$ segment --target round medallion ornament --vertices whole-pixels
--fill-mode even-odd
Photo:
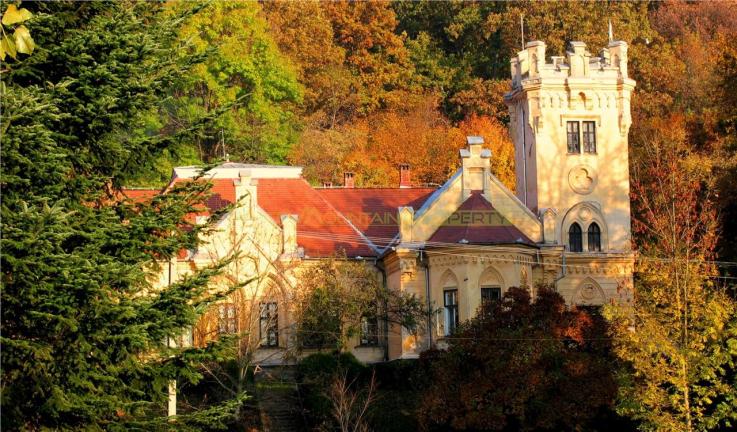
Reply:
[[[578,194],[586,195],[592,192],[596,182],[596,175],[595,171],[592,167],[585,165],[578,165],[570,170],[568,178],[571,189]]]
[[[588,285],[584,285],[581,289],[581,297],[586,300],[590,300],[594,298],[595,294],[595,287],[591,284],[586,284]]]

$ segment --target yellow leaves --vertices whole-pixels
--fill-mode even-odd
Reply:
[[[6,55],[10,55],[12,58],[16,58],[17,54],[15,44],[12,39],[11,39],[6,36],[2,36],[2,38],[0,41],[0,59],[5,60]]]
[[[0,39],[0,59],[5,60],[7,56],[17,59],[18,53],[27,54],[31,54],[35,47],[35,43],[32,38],[29,31],[23,24],[16,27],[11,37],[8,33],[11,30],[9,26],[27,21],[34,15],[25,8],[18,9],[16,5],[10,4],[2,16],[1,22],[2,24],[2,35]]]
[[[15,4],[10,4],[5,12],[2,17],[1,23],[6,26],[26,21],[32,17],[32,13],[24,8],[18,9]]]
[[[32,38],[28,29],[25,26],[21,25],[15,29],[14,36],[17,53],[31,54],[35,48],[35,44]]]

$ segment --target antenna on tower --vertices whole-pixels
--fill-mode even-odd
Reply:
[[[221,137],[221,146],[223,157],[227,162],[228,160],[228,156],[226,152],[224,136],[224,132],[222,128],[221,129],[220,133]]]
[[[521,34],[521,38],[522,50],[526,49],[525,48],[524,26],[524,25],[524,13],[520,14],[520,22]]]
[[[610,18],[608,21],[608,32],[609,42],[612,42],[613,40],[613,32],[611,20]]]

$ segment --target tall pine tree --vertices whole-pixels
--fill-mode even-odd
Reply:
[[[27,24],[38,46],[31,56],[19,55],[18,60],[3,64],[2,171],[2,424],[5,429],[115,430],[135,427],[148,430],[171,427],[164,417],[168,385],[171,379],[198,380],[196,362],[217,353],[217,345],[199,349],[170,349],[165,342],[193,324],[206,307],[225,293],[209,293],[208,282],[225,263],[197,272],[179,282],[160,288],[153,283],[162,265],[183,249],[193,249],[210,224],[192,226],[185,219],[206,197],[208,184],[193,183],[141,204],[120,199],[119,187],[177,142],[194,135],[213,118],[202,118],[186,130],[170,130],[167,135],[145,133],[140,124],[168,98],[167,89],[203,57],[178,55],[175,43],[182,17],[164,10],[165,6],[143,2],[60,2],[23,4],[35,15]],[[176,428],[216,426],[229,419],[227,408],[180,416]]]

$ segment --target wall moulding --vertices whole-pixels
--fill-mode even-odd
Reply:
[[[560,126],[564,126],[567,121],[572,120],[570,121],[577,120],[594,120],[597,127],[601,127],[602,123],[601,119],[601,115],[597,114],[586,113],[586,112],[577,113],[572,113],[560,114]]]

